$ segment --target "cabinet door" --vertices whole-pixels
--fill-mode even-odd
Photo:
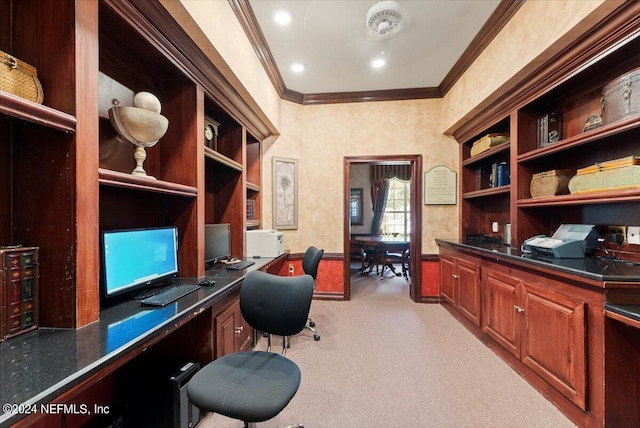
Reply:
[[[490,337],[515,356],[520,358],[520,336],[521,326],[517,303],[518,303],[519,286],[520,282],[516,279],[502,273],[488,269],[483,269],[483,305],[482,330]]]
[[[216,324],[216,358],[219,358],[230,353],[249,350],[252,343],[252,329],[242,316],[240,309],[239,301],[236,301],[228,308],[217,316],[215,320]]]
[[[462,260],[457,260],[457,276],[458,310],[476,325],[480,327],[480,320],[481,308],[480,267],[475,264],[466,262]]]
[[[455,286],[456,282],[455,277],[455,260],[441,254],[440,261],[440,281],[441,279],[440,290],[441,296],[447,301],[453,305],[455,305]]]
[[[533,289],[527,285],[524,303],[524,313],[525,323],[523,336],[522,361],[530,368],[581,408],[585,410],[586,380],[586,303],[569,298],[541,289]]]
[[[235,334],[237,323],[236,319],[239,308],[239,302],[237,302],[215,317],[216,331],[216,358],[219,358],[228,354],[235,352],[236,332]]]

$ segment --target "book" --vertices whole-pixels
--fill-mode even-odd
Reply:
[[[478,140],[474,142],[471,148],[470,156],[474,156],[488,150],[493,147],[506,142],[509,141],[509,134],[487,134]]]
[[[501,163],[497,165],[496,178],[496,187],[504,186],[510,184],[510,175],[509,164],[505,162],[501,162]]]
[[[38,317],[37,283],[38,279],[38,247],[31,247],[11,246],[0,250],[0,302],[4,302],[0,309],[0,342],[10,337],[27,332],[37,327]]]

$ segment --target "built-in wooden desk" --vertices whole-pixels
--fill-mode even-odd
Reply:
[[[458,241],[437,240],[440,250],[441,297],[449,311],[580,427],[617,427],[640,426],[640,389],[637,381],[640,377],[640,323],[640,291],[640,264],[606,258],[590,257],[579,259],[551,259],[524,254],[518,249],[501,244],[473,245]]]
[[[127,301],[103,310],[99,321],[76,330],[42,328],[0,343],[0,402],[4,405],[0,417],[0,427],[12,426],[63,427],[84,426],[87,422],[116,416],[132,403],[126,402],[129,393],[144,391],[134,380],[137,361],[166,363],[169,371],[177,369],[186,360],[204,365],[216,357],[215,316],[237,301],[242,280],[247,273],[257,269],[269,271],[272,266],[282,264],[286,258],[286,254],[276,258],[252,259],[257,262],[245,270],[233,271],[222,269],[207,272],[206,279],[214,280],[216,285],[204,287],[162,308],[141,307],[137,301]],[[183,277],[181,282],[195,282]]]

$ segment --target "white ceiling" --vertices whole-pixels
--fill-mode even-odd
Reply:
[[[378,1],[374,0],[250,0],[251,7],[287,89],[304,94],[308,94],[438,87],[499,4],[501,0],[396,0],[408,14],[408,21],[402,30],[388,41],[372,41],[366,34],[366,12]],[[293,13],[293,21],[286,27],[279,26],[272,19],[273,10],[284,8]],[[370,65],[371,60],[383,51],[387,64],[382,69],[373,69]],[[302,73],[293,73],[289,67],[292,62],[303,62],[307,69]]]

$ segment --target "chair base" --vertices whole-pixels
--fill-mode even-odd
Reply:
[[[254,422],[245,422],[244,424],[244,428],[258,428],[258,424]],[[287,425],[287,427],[285,428],[304,428],[304,425],[300,424],[294,424],[292,425]]]
[[[257,428],[257,423],[253,422],[244,422],[244,427],[247,428]],[[304,425],[300,424],[295,424],[291,425],[289,425],[285,428],[304,428]]]

